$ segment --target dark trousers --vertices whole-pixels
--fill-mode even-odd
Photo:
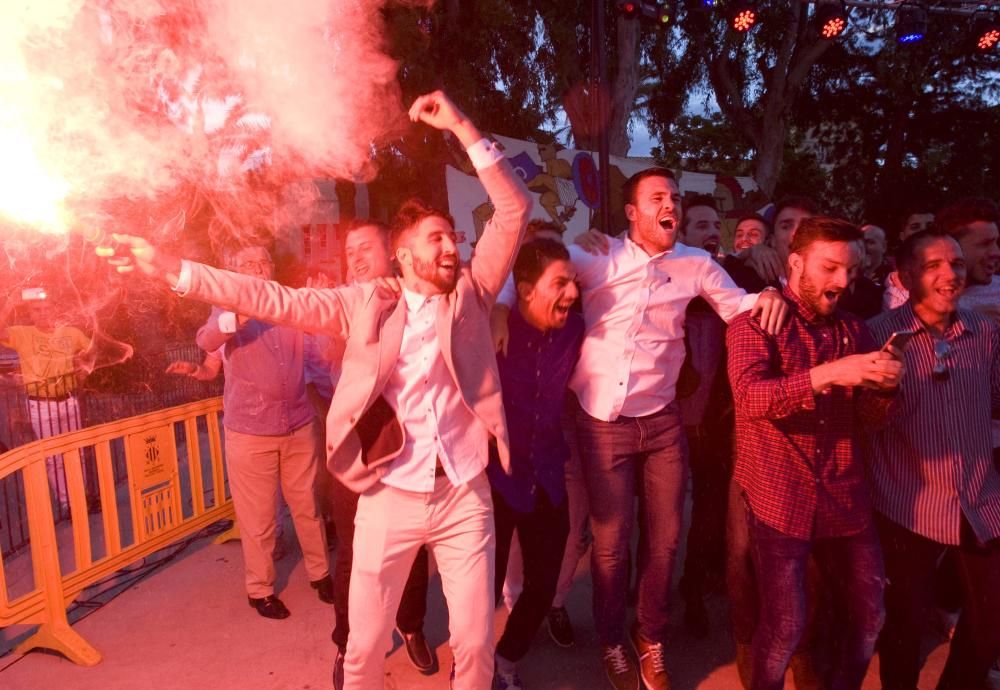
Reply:
[[[750,645],[757,625],[759,608],[758,603],[758,587],[752,560],[747,521],[747,509],[742,489],[735,480],[731,478],[728,493],[726,584],[730,603],[730,617],[734,640],[739,644]]]
[[[346,648],[349,632],[349,618],[348,613],[349,587],[353,557],[354,529],[359,495],[350,490],[334,477],[332,486],[333,504],[331,509],[338,541],[333,569],[335,624],[332,639],[342,650]],[[427,548],[421,547],[417,554],[406,583],[396,618],[397,625],[402,632],[409,633],[422,631],[426,610],[429,570]]]
[[[722,576],[725,566],[728,492],[732,460],[732,417],[726,416],[720,419],[685,428],[692,485],[692,508],[683,573],[680,582],[680,593],[685,600],[700,599],[706,594],[705,588],[713,578],[717,579]]]
[[[799,539],[782,533],[764,524],[748,510],[747,521],[754,567],[759,576],[760,618],[753,639],[752,687],[756,690],[782,690],[788,665],[805,631],[808,611],[806,577],[810,554],[814,557],[841,618],[831,629],[839,632],[833,643],[838,655],[832,664],[831,690],[855,690],[861,687],[884,619],[883,595],[885,578],[878,536],[872,524],[859,534],[843,537],[816,539]]]
[[[599,642],[607,647],[625,642],[625,624],[628,589],[629,549],[634,519],[634,499],[639,496],[638,594],[637,615],[640,635],[650,641],[664,641],[667,633],[669,593],[683,519],[683,502],[686,483],[686,449],[677,406],[674,402],[661,411],[644,417],[620,417],[611,423],[595,419],[580,408],[577,418],[577,437],[591,511],[591,528],[594,539],[592,550],[593,610]]]
[[[518,661],[526,654],[539,628],[550,608],[555,594],[569,530],[568,504],[565,500],[558,506],[553,506],[543,491],[538,489],[534,511],[527,513],[518,513],[508,505],[500,494],[494,491],[493,496],[496,542],[496,567],[495,588],[496,602],[501,600],[513,536],[516,530],[521,550],[523,566],[523,588],[507,620],[504,631],[497,645],[497,654],[510,661]]]
[[[921,662],[920,654],[921,638],[934,606],[935,572],[940,561],[948,554],[953,554],[961,586],[962,608],[946,665],[937,686],[938,690],[979,690],[985,687],[989,669],[1000,654],[1000,540],[995,540],[986,546],[976,544],[967,523],[963,520],[963,537],[961,546],[944,545],[914,533],[878,514],[876,524],[881,538],[889,584],[886,593],[887,620],[879,644],[881,681],[885,690],[916,690]]]

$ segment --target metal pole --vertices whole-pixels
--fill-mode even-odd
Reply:
[[[596,131],[598,142],[599,206],[599,227],[605,233],[610,235],[613,231],[611,224],[608,127],[609,121],[607,89],[607,60],[605,48],[606,40],[605,13],[605,0],[592,0],[591,6],[592,12],[591,66],[592,72],[591,80],[595,92],[592,101],[595,107]]]

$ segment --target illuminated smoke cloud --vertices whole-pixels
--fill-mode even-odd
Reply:
[[[208,199],[218,213],[237,226],[253,221],[275,225],[283,220],[274,190],[291,181],[316,177],[369,178],[371,146],[398,131],[403,122],[394,62],[386,55],[380,10],[384,2],[355,0],[41,0],[34,2],[6,2],[0,18],[0,215],[5,225],[52,233],[110,225],[146,233],[157,232],[194,206],[193,198]]]

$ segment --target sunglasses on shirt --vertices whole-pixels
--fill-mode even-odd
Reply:
[[[952,347],[947,341],[941,340],[937,340],[934,345],[935,363],[932,372],[932,380],[942,382],[949,380],[950,376],[950,370],[948,366],[947,361],[952,352]]]

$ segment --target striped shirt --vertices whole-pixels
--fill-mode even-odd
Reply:
[[[1000,408],[1000,329],[987,316],[961,309],[944,335],[948,346],[938,345],[939,358],[935,353],[935,340],[908,303],[869,322],[874,337],[884,341],[896,330],[917,330],[905,350],[906,373],[901,387],[899,407],[886,426],[868,438],[867,456],[876,510],[895,523],[938,543],[959,545],[961,518],[963,514],[982,543],[1000,537],[1000,471],[993,462],[991,436],[991,411]],[[947,380],[935,379],[931,373],[939,359],[948,372]]]
[[[855,535],[870,526],[872,509],[857,430],[860,425],[873,427],[883,423],[896,396],[861,388],[834,386],[819,395],[812,390],[810,368],[847,356],[872,351],[876,347],[862,320],[839,310],[830,319],[816,314],[786,286],[782,293],[790,307],[789,319],[775,337],[765,332],[758,321],[743,313],[730,324],[727,336],[729,374],[736,408],[736,481],[744,491],[755,517],[771,528],[800,540]]]

